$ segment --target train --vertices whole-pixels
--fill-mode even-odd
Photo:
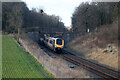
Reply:
[[[46,46],[55,52],[61,52],[64,47],[64,40],[62,38],[56,37],[51,37],[47,34],[44,34],[44,39],[43,37],[42,41],[44,44]]]

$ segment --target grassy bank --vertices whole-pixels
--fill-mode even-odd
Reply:
[[[0,35],[0,80],[2,77],[2,35]]]
[[[19,45],[13,38],[7,35],[5,35],[1,38],[3,38],[2,41],[3,41],[2,44],[2,78],[45,78],[47,77],[52,78],[53,76],[53,75],[49,73],[45,70],[44,71],[44,67],[32,56],[27,52],[20,46]]]
[[[67,44],[67,48],[68,48],[73,51],[80,54],[82,56],[98,61],[100,63],[113,67],[118,69],[118,47],[119,49],[118,42],[118,21],[114,22],[112,24],[104,25],[99,27],[97,32],[91,32],[85,35],[79,37]]]

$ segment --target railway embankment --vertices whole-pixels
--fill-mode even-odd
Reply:
[[[80,67],[75,66],[75,68],[70,68],[69,65],[70,63],[61,58],[62,57],[56,56],[56,58],[48,57],[50,56],[46,55],[46,52],[35,42],[26,35],[25,35],[20,38],[20,42],[22,45],[26,50],[27,51],[39,61],[45,68],[46,69],[50,72],[56,77],[54,78],[93,78],[97,77],[95,78],[99,77],[86,70]]]
[[[98,32],[91,32],[83,36],[81,36],[75,39],[69,43],[67,44],[67,48],[81,55],[82,56],[95,60],[100,63],[107,65],[111,67],[119,69],[118,66],[119,68],[118,63],[119,65],[118,56],[119,58],[118,53],[118,47],[119,49],[118,40],[118,23],[117,21],[113,23],[108,25],[104,25],[99,28],[98,27]]]

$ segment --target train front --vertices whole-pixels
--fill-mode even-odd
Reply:
[[[63,49],[64,45],[64,40],[59,38],[55,40],[55,51],[61,51]]]

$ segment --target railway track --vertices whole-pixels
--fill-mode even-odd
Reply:
[[[114,79],[119,80],[120,79],[119,75],[120,76],[119,72],[120,74],[120,72],[108,67],[102,65],[90,60],[84,58],[79,56],[73,55],[75,54],[71,55],[73,54],[65,50],[63,50],[64,55],[63,56],[64,59],[74,64],[80,66],[81,64],[83,68],[88,70],[94,73],[99,76],[103,77],[104,78],[108,78],[106,79],[110,78],[108,79]]]
[[[64,49],[61,54],[63,54],[62,57],[63,55],[63,59],[65,59],[65,60],[79,66],[83,65],[82,66],[83,68],[90,71],[91,72],[95,73],[97,75],[103,77],[101,78],[112,79],[120,80],[120,76],[119,78],[120,74],[120,72],[116,70],[109,67],[103,65],[90,60],[84,58],[80,56],[75,53],[73,53],[69,51]],[[43,48],[49,49],[43,45],[41,45],[45,47]],[[47,50],[50,51],[52,54],[52,51],[51,50]],[[55,57],[55,54],[54,55]]]
[[[48,48],[48,47],[43,44],[38,43],[41,49],[47,53],[45,54],[53,58],[56,58],[56,55],[52,53],[54,52]]]

